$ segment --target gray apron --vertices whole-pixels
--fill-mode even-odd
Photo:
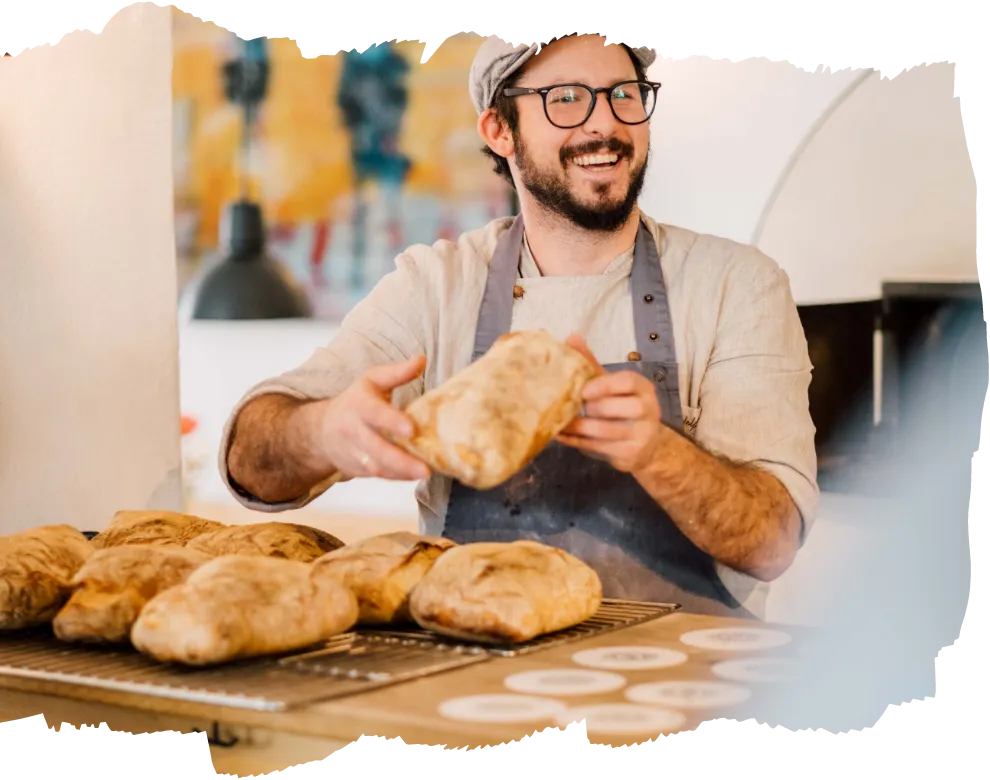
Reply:
[[[494,490],[476,491],[454,480],[442,534],[456,543],[507,542],[523,539],[537,541],[568,551],[595,569],[602,580],[605,598],[680,604],[687,612],[753,618],[725,588],[716,571],[714,559],[689,541],[665,512],[631,475],[618,471],[608,464],[554,441],[521,472]],[[676,354],[666,290],[655,240],[642,222],[637,236],[630,280],[639,361],[602,366],[609,372],[635,370],[652,379],[665,424],[680,433],[683,429]],[[496,245],[479,314],[472,361],[485,354],[498,337],[511,330],[513,295],[522,250],[523,224],[520,216]]]

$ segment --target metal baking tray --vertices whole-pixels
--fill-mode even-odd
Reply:
[[[48,629],[0,635],[0,676],[101,689],[227,707],[271,712],[284,711],[304,704],[347,696],[476,664],[493,658],[516,656],[583,639],[664,616],[679,608],[675,605],[605,600],[595,617],[575,627],[519,645],[492,646],[450,641],[425,630],[359,630],[342,634],[314,648],[284,656],[233,663],[202,669],[159,663],[126,646],[114,647],[62,643]]]

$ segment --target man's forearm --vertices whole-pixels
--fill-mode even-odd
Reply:
[[[231,479],[241,488],[262,501],[274,504],[292,501],[304,495],[334,472],[333,464],[321,462],[312,445],[312,435],[319,406],[326,401],[303,401],[281,394],[271,394],[258,397],[247,404],[238,415],[233,425],[227,463]]]
[[[755,467],[736,464],[707,452],[688,439],[664,427],[664,435],[651,464],[634,476],[641,485],[665,510],[680,529],[695,545],[725,565],[765,581],[775,579],[790,565],[798,548],[801,523],[800,514],[785,487],[770,473]]]

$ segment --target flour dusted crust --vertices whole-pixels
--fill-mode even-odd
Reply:
[[[0,630],[20,629],[49,623],[71,594],[72,578],[93,552],[91,545],[80,531],[68,525],[51,525],[37,528],[0,538]]]
[[[437,537],[427,537],[405,532],[399,532],[372,537],[328,553],[314,563],[314,576],[336,577],[356,595],[360,609],[359,623],[367,625],[411,622],[408,606],[409,594],[440,556],[455,545],[451,541]]]
[[[292,651],[314,644],[351,628],[358,618],[358,607],[354,595],[334,578],[311,577],[313,567],[305,563],[277,558],[253,556],[225,556],[209,562],[192,573],[184,583],[158,594],[146,606],[131,629],[131,640],[136,649],[161,662],[200,666],[219,664],[239,659]]]
[[[326,553],[342,547],[343,543],[331,534],[303,525],[279,522],[265,522],[239,526],[232,526],[198,536],[187,544],[188,547],[214,556],[231,555],[249,555],[281,558],[308,563],[315,561]]]
[[[92,544],[96,549],[133,545],[162,544],[184,545],[192,539],[203,533],[222,529],[226,527],[221,523],[182,513],[154,510],[127,510],[116,512],[109,527],[92,539]]]
[[[600,579],[594,570],[567,552],[531,541],[517,541],[510,543],[474,543],[453,548],[441,557],[415,588],[410,599],[410,613],[421,627],[459,639],[492,643],[519,643],[576,625],[592,617],[601,605],[602,589]]]
[[[98,643],[127,643],[134,622],[147,602],[160,592],[180,584],[197,568],[212,559],[208,554],[175,545],[127,545],[96,550],[74,577],[72,595],[53,621],[54,632],[61,640]]]
[[[474,489],[485,490],[499,485],[524,468],[547,444],[581,412],[581,393],[586,383],[595,376],[595,368],[582,354],[543,331],[524,331],[502,335],[487,353],[451,379],[412,402],[405,411],[414,421],[417,430],[411,439],[395,439],[396,444],[424,461],[433,471],[449,476]]]

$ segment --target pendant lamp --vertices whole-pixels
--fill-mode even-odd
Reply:
[[[225,94],[230,101],[241,106],[244,111],[242,150],[245,162],[240,199],[231,206],[228,213],[229,240],[224,259],[204,276],[197,289],[192,318],[199,320],[253,320],[307,318],[312,315],[311,304],[304,290],[284,266],[266,253],[266,234],[261,207],[249,199],[247,190],[246,163],[249,157],[251,130],[256,117],[256,109],[266,94],[268,77],[268,64],[263,38],[246,42],[242,56],[227,63],[224,67]]]

